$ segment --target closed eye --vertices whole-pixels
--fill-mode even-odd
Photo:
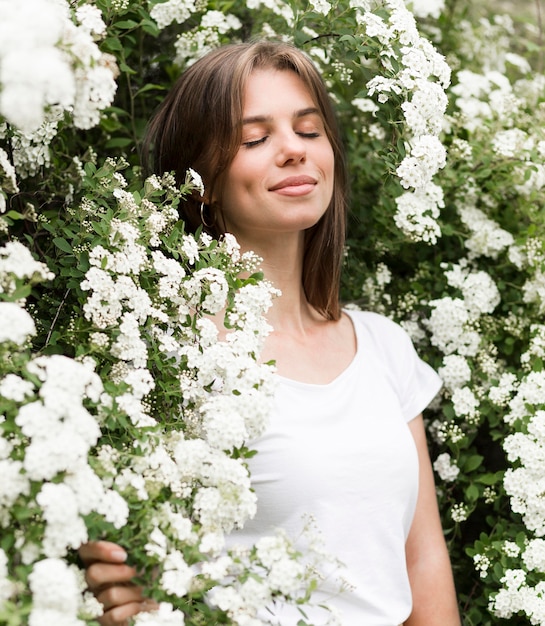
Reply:
[[[268,137],[269,136],[265,136],[261,138],[260,139],[243,142],[243,145],[248,148],[250,148],[261,144],[265,142]]]
[[[297,134],[302,137],[309,138],[315,138],[320,137],[320,133],[316,132],[298,132]]]

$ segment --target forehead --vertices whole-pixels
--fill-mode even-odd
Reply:
[[[309,88],[298,74],[291,70],[279,70],[270,68],[254,70],[249,76],[245,85],[243,97],[243,116],[265,115],[270,116],[280,112],[295,111],[304,108],[317,108],[317,104],[314,99]]]

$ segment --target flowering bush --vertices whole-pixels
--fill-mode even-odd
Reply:
[[[259,609],[275,600],[295,603],[303,611],[320,579],[318,565],[325,557],[311,527],[309,552],[301,553],[282,531],[244,552],[225,540],[257,507],[245,465],[251,439],[265,430],[275,370],[257,358],[267,332],[266,311],[276,293],[259,272],[259,259],[240,252],[232,236],[219,241],[186,233],[176,210],[181,199],[200,180],[192,171],[180,190],[170,177],[142,179],[138,150],[147,119],[179,72],[212,47],[251,36],[285,37],[306,51],[320,67],[337,104],[351,168],[352,211],[342,297],[395,318],[408,330],[422,355],[438,369],[446,385],[426,416],[439,497],[466,625],[545,624],[545,508],[543,498],[545,431],[545,266],[543,201],[545,192],[545,78],[537,71],[539,50],[531,22],[516,24],[506,15],[470,12],[453,0],[403,2],[399,0],[252,0],[245,3],[167,0],[0,0],[0,265],[0,615],[0,624],[91,623],[101,610],[85,591],[73,551],[85,540],[106,537],[126,546],[160,609],[137,617],[138,624],[269,623]],[[210,320],[226,309],[224,333]]]

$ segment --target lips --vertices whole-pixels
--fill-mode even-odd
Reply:
[[[269,188],[269,191],[276,191],[288,188],[303,187],[301,186],[316,185],[318,180],[310,176],[302,175],[300,176],[293,176],[286,178]]]

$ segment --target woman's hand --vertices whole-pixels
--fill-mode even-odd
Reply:
[[[157,606],[154,602],[144,598],[142,588],[134,584],[132,580],[136,574],[136,570],[126,564],[127,554],[118,544],[104,541],[86,543],[79,550],[79,555],[85,566],[86,571],[85,576],[89,589],[102,604],[104,608],[104,613],[98,620],[102,626],[128,626],[128,619],[141,611],[152,610]]]

